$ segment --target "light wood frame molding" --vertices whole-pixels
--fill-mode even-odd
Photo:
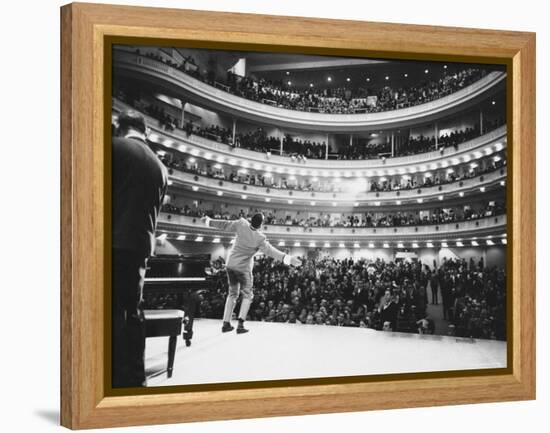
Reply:
[[[319,413],[533,399],[535,395],[535,33],[349,21],[76,3],[61,7],[61,315],[61,424],[74,429]],[[500,374],[450,375],[418,377],[382,378],[366,381],[275,386],[264,386],[218,389],[198,389],[187,392],[108,395],[105,385],[105,331],[106,327],[104,287],[108,270],[105,265],[106,214],[111,205],[105,201],[104,179],[109,168],[105,166],[104,89],[105,39],[109,36],[147,38],[159,40],[207,42],[222,47],[226,44],[254,45],[258,50],[275,47],[292,52],[322,52],[431,60],[450,59],[465,61],[488,59],[508,65],[508,262],[509,326],[510,366]]]

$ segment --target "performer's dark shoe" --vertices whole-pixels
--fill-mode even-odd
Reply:
[[[234,330],[234,327],[228,322],[224,322],[222,328],[222,332],[224,333],[229,332]]]
[[[238,333],[236,334],[241,334],[249,332],[249,330],[245,328],[244,327],[244,320],[240,319],[239,318],[239,323],[236,332]]]

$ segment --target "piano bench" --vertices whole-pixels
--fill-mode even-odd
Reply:
[[[173,367],[174,363],[177,340],[182,331],[182,325],[184,317],[184,312],[181,310],[144,310],[146,337],[158,337],[169,336],[167,374],[168,378],[172,377]]]

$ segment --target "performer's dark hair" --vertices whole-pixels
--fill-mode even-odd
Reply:
[[[251,225],[255,228],[257,229],[260,228],[264,221],[264,216],[262,213],[258,213],[252,216]]]
[[[144,117],[139,113],[133,110],[126,110],[121,113],[118,117],[118,130],[126,132],[131,128],[136,130],[144,134],[146,133],[146,122]]]

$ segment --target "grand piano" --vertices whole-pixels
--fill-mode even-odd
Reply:
[[[193,321],[199,305],[201,292],[212,289],[214,285],[214,280],[210,274],[210,255],[158,255],[148,260],[144,284],[143,295],[146,307],[154,309],[171,308],[182,309],[185,313],[184,331],[182,336],[187,346],[190,346],[193,333]]]

